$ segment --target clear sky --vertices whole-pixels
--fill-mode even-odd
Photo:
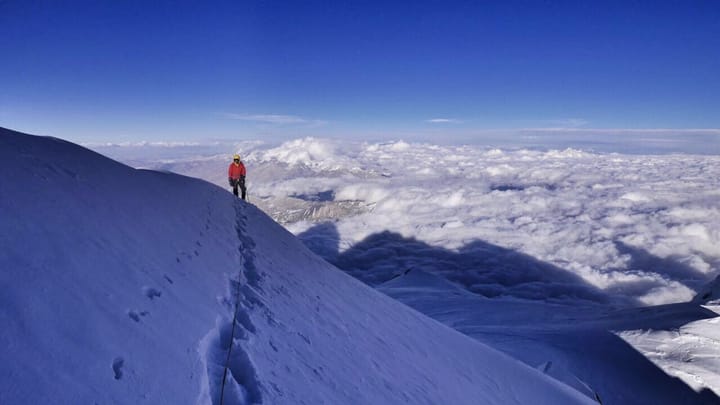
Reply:
[[[58,1],[0,0],[0,126],[33,133],[49,134],[77,141],[111,141],[328,136],[407,138],[451,134],[469,137],[524,128],[569,128],[592,132],[596,129],[720,129],[720,1],[401,1],[195,1]]]

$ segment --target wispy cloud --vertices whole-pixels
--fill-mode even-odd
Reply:
[[[544,127],[536,128],[522,128],[517,130],[521,132],[566,132],[577,133],[600,134],[666,134],[671,135],[675,134],[679,135],[683,134],[694,135],[692,134],[703,135],[720,135],[720,128],[679,128],[675,129],[671,128],[587,128],[565,127],[552,128]]]
[[[136,141],[134,142],[129,141],[125,142],[83,142],[79,144],[88,148],[115,147],[129,147],[142,148],[146,147],[169,148],[176,148],[195,147],[213,145],[218,145],[218,141],[213,143],[207,142],[203,143],[195,141]]]
[[[327,124],[327,121],[304,118],[304,117],[294,115],[274,114],[248,114],[224,113],[223,117],[230,119],[255,122],[268,124],[285,125],[299,124],[308,125],[319,126]]]
[[[425,121],[425,122],[435,124],[454,123],[461,123],[462,121],[457,119],[447,118],[433,118],[435,119],[430,119]]]
[[[577,129],[581,130],[587,127],[591,122],[583,118],[570,117],[568,118],[552,118],[532,120],[518,120],[515,124],[526,125],[526,126],[512,128],[511,126],[504,129],[515,130],[573,130]]]
[[[554,127],[565,128],[575,128],[582,127],[590,123],[588,121],[582,118],[565,118],[561,119],[550,120],[546,123]]]
[[[226,113],[226,118],[239,120],[278,124],[291,124],[306,123],[309,121],[299,116],[290,115],[268,114],[256,114],[252,115],[246,114]]]

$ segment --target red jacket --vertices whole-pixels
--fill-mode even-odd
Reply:
[[[232,179],[238,179],[246,175],[246,170],[244,164],[241,162],[237,164],[233,162],[234,163],[231,163],[228,169],[228,177]]]

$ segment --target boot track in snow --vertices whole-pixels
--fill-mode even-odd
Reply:
[[[236,202],[235,207],[237,221],[236,230],[239,243],[240,261],[240,270],[235,276],[228,279],[228,294],[221,298],[221,303],[228,309],[227,318],[219,318],[216,322],[216,327],[211,330],[200,343],[201,357],[204,361],[207,373],[203,379],[199,404],[241,405],[262,404],[262,390],[257,378],[255,367],[249,354],[243,347],[252,343],[256,330],[250,316],[250,311],[265,307],[257,293],[262,290],[260,284],[262,277],[255,266],[254,241],[246,233],[247,218],[243,211],[244,203]]]

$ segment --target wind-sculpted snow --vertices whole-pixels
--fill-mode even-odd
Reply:
[[[0,404],[50,403],[175,404],[440,404],[551,404],[592,403],[587,397],[543,373],[435,321],[348,276],[309,251],[302,243],[256,208],[205,182],[172,174],[133,169],[66,142],[52,138],[35,137],[0,129],[0,307],[0,376]]]

